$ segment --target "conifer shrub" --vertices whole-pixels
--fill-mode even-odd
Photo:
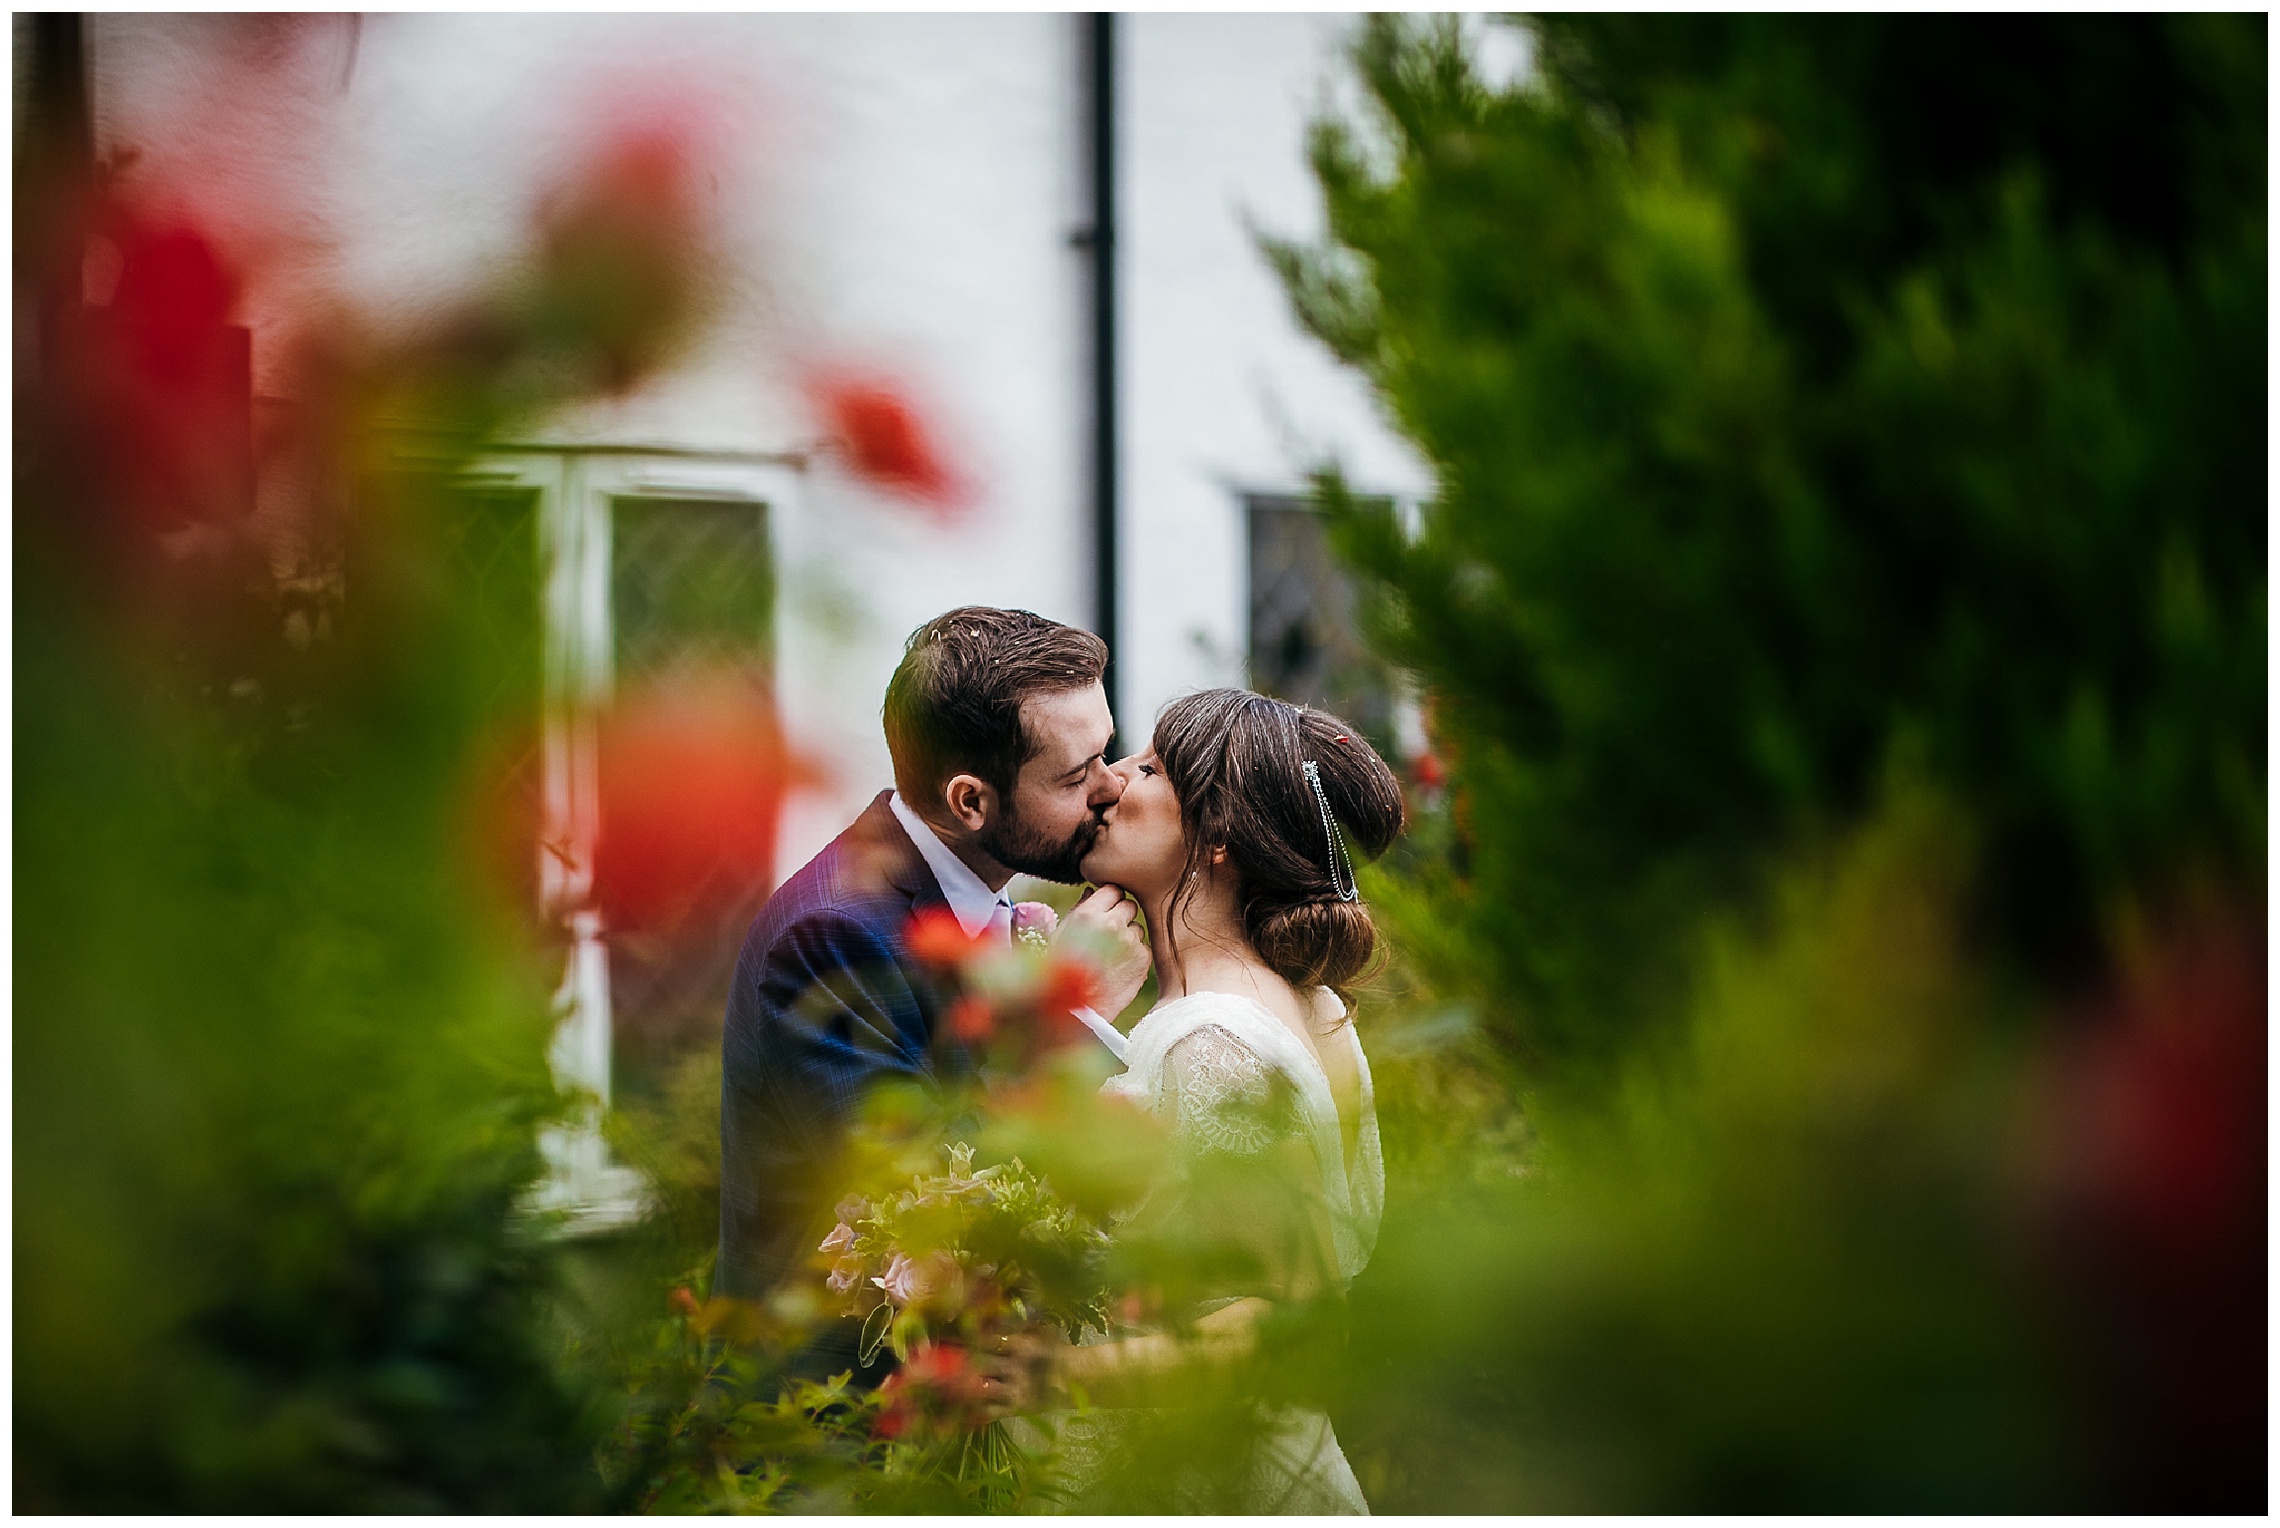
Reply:
[[[1853,18],[1555,17],[1535,27],[1534,74],[1501,90],[1479,80],[1454,29],[1373,21],[1356,49],[1369,115],[1322,122],[1312,141],[1329,227],[1319,247],[1268,243],[1305,326],[1364,375],[1438,476],[1418,534],[1328,480],[1328,500],[1390,652],[1422,677],[1457,778],[1464,891],[1443,906],[1468,926],[1507,1041],[1557,1070],[1592,1071],[1675,1008],[1701,913],[1759,887],[1768,851],[1856,820],[1895,767],[1917,769],[1966,808],[1988,847],[1970,894],[1974,939],[2029,983],[2060,988],[2098,970],[2118,907],[2203,886],[2260,897],[2264,821],[2265,307],[2264,26],[2260,18]]]
[[[1436,475],[1433,496],[1408,520],[1323,473],[1321,494],[1380,646],[1420,680],[1447,799],[1368,889],[1401,954],[1400,1022],[1363,1010],[1372,1043],[1427,1033],[1435,1006],[1479,1021],[1472,1040],[1383,1067],[1389,1208],[1376,1262],[1355,1285],[1339,1434],[1377,1511],[2260,1510],[2265,1498],[2265,23],[2262,17],[1808,17],[1554,16],[1524,26],[1532,68],[1492,84],[1460,25],[1379,18],[1354,45],[1360,112],[1324,118],[1311,141],[1328,227],[1318,244],[1265,241],[1303,325],[1360,374]]]

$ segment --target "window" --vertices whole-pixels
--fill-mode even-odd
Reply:
[[[775,510],[796,497],[797,465],[780,458],[624,448],[512,447],[483,462],[479,475],[493,495],[518,495],[535,510],[536,577],[541,601],[543,724],[534,766],[542,826],[535,854],[540,909],[567,937],[551,1060],[559,1083],[589,1096],[586,1114],[542,1139],[549,1170],[533,1197],[533,1208],[562,1213],[573,1233],[624,1224],[640,1212],[645,1189],[637,1174],[612,1161],[598,1125],[615,1092],[652,1086],[663,1068],[698,1044],[716,1045],[728,981],[745,926],[772,885],[742,884],[706,925],[666,942],[608,930],[594,899],[593,864],[600,831],[597,730],[617,688],[695,668],[743,668],[761,685],[772,680],[776,649]],[[470,543],[470,557],[507,555]]]
[[[1360,633],[1355,585],[1329,546],[1323,514],[1312,500],[1296,495],[1246,495],[1249,553],[1249,674],[1252,687],[1290,702],[1325,708],[1361,730],[1389,759],[1396,758],[1402,691],[1397,674],[1369,650]]]

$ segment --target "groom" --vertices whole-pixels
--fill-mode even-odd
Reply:
[[[829,1202],[832,1167],[865,1090],[884,1078],[958,1076],[970,1065],[962,1047],[939,1033],[938,996],[903,947],[913,913],[946,906],[969,936],[1009,940],[1012,909],[1003,889],[1016,872],[1069,883],[1124,789],[1104,757],[1115,730],[1102,683],[1107,651],[1098,637],[1024,611],[971,607],[949,611],[913,632],[887,690],[883,716],[896,790],[881,793],[848,829],[773,894],[751,926],[737,965],[724,1027],[720,1244],[715,1293],[757,1299],[802,1262]],[[1120,889],[1105,886],[1076,907],[1061,928],[1089,927],[1122,953],[1103,974],[1105,1012],[1118,1013],[1144,982],[1150,957]]]

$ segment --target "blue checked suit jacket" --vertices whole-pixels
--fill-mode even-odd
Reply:
[[[849,1125],[868,1087],[891,1076],[941,1080],[971,1072],[970,1057],[937,1031],[942,999],[904,951],[904,931],[915,911],[948,905],[932,873],[890,808],[883,791],[850,827],[769,897],[746,936],[735,971],[723,1036],[721,1220],[715,1293],[758,1299],[803,1262],[825,1228],[838,1185],[831,1180]]]

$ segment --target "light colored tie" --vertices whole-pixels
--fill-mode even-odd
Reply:
[[[1013,912],[1012,904],[1001,893],[994,906],[985,931],[988,938],[998,947],[1010,947]]]

